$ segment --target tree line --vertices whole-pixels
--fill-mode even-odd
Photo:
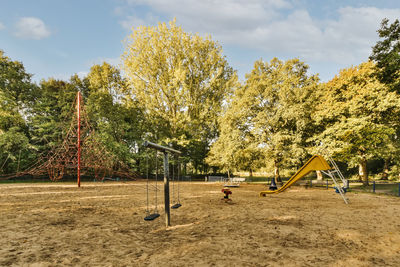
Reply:
[[[123,64],[121,69],[106,63],[93,65],[85,78],[73,75],[68,81],[50,78],[36,83],[32,82],[32,75],[26,72],[22,63],[9,58],[0,49],[0,174],[16,172],[25,168],[43,154],[61,143],[69,126],[76,92],[81,91],[90,123],[96,132],[96,137],[109,153],[139,172],[143,172],[145,167],[142,160],[148,152],[140,146],[144,140],[172,146],[184,152],[182,159],[187,173],[202,174],[213,172],[224,172],[247,171],[251,175],[255,171],[268,170],[279,180],[281,170],[299,167],[313,154],[323,148],[350,170],[357,170],[364,184],[368,184],[369,165],[373,164],[375,172],[380,171],[384,180],[399,175],[400,92],[400,27],[398,19],[390,25],[388,20],[384,19],[378,32],[380,39],[372,49],[370,58],[360,65],[341,70],[333,79],[327,82],[320,82],[318,75],[308,73],[308,65],[296,58],[284,61],[274,58],[270,61],[257,60],[251,72],[247,74],[244,81],[239,81],[236,71],[231,67],[222,52],[222,47],[209,36],[205,37],[185,32],[173,21],[152,27],[138,26],[125,40],[125,50],[122,56]]]

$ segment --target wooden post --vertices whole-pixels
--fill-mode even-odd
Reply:
[[[165,217],[166,227],[170,226],[170,203],[169,184],[169,177],[168,154],[165,150],[164,152],[164,191]]]

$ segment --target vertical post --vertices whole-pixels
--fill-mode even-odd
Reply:
[[[330,189],[329,188],[328,178],[326,181],[326,189]]]
[[[165,150],[164,152],[164,197],[165,209],[165,213],[166,227],[170,226],[170,204],[169,185],[169,177],[168,158],[168,154]]]
[[[373,193],[375,193],[375,188],[376,186],[375,181],[373,181]]]
[[[400,198],[400,182],[398,185],[398,195]]]
[[[81,106],[80,100],[81,96],[79,91],[78,90],[77,97],[77,151],[77,162],[77,183],[79,188],[80,186],[80,178],[81,152],[80,131],[81,126],[80,115],[80,111],[81,109],[80,104]]]

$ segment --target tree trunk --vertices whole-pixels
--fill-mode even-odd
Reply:
[[[250,178],[253,177],[253,171],[250,167],[249,174]]]
[[[364,181],[362,179],[363,171],[362,166],[363,165],[359,164],[358,177],[358,181],[360,182]]]
[[[274,178],[276,183],[281,182],[282,182],[279,172],[279,167],[278,162],[276,159],[274,162]]]
[[[388,180],[389,170],[389,165],[390,159],[385,159],[384,164],[382,176],[382,180]]]
[[[359,176],[361,177],[363,185],[369,185],[368,178],[367,163],[367,159],[366,161],[365,157],[364,155],[360,161],[359,166]]]
[[[230,180],[230,170],[228,168],[228,177]]]
[[[316,171],[317,177],[317,181],[322,181],[323,179],[322,172],[320,171]]]

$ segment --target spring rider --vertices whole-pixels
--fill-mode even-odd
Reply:
[[[232,193],[232,191],[228,188],[226,187],[222,189],[221,192],[224,193],[224,197],[220,200],[225,200],[227,203],[227,201],[231,201],[233,200],[229,198],[229,195],[233,194]]]

